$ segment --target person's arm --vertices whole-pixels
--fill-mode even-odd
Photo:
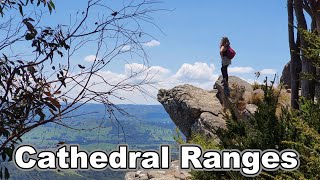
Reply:
[[[223,58],[223,54],[226,50],[225,46],[221,46],[220,50],[220,54],[221,58]]]

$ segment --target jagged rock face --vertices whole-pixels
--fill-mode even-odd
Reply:
[[[180,170],[179,167],[179,161],[173,161],[172,160],[171,165],[169,170],[141,170],[134,172],[130,172],[126,173],[125,178],[127,180],[151,180],[186,180],[191,179],[191,177],[190,170]]]
[[[216,96],[216,92],[211,92],[195,87],[191,85],[180,85],[170,90],[160,89],[158,95],[158,101],[163,105],[165,109],[168,113],[173,121],[184,135],[189,139],[192,132],[195,132],[208,135],[209,136],[215,137],[215,131],[220,128],[226,128],[226,123],[223,117],[222,112],[223,108],[219,100]]]

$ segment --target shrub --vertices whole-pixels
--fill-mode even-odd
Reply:
[[[248,149],[275,149],[279,151],[290,148],[298,151],[300,155],[300,168],[294,171],[285,171],[279,170],[272,172],[267,171],[260,174],[256,179],[320,179],[320,129],[320,104],[303,99],[300,100],[300,111],[293,111],[281,103],[281,90],[275,90],[272,82],[269,86],[266,82],[263,86],[264,94],[263,100],[257,103],[258,109],[256,113],[251,116],[244,119],[237,119],[233,112],[224,115],[227,123],[227,130],[222,130],[217,134],[221,141],[218,147],[226,149],[237,149],[241,150]],[[194,179],[245,179],[239,172],[203,172],[200,171],[192,173]],[[196,143],[206,144],[204,139],[201,140],[197,139]],[[282,108],[278,115],[277,108]]]

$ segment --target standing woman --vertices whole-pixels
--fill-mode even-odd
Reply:
[[[230,42],[228,38],[227,37],[223,37],[221,40],[220,45],[220,54],[222,62],[221,72],[223,77],[223,80],[226,85],[228,85],[228,67],[231,63],[231,58],[230,60],[227,56],[227,50],[230,46]]]

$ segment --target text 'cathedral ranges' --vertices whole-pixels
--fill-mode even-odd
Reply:
[[[65,145],[53,150],[47,150],[39,151],[31,145],[23,145],[16,148],[14,155],[14,161],[16,166],[23,170],[30,170],[34,169],[43,170],[70,169],[85,170],[89,169],[98,170],[109,168],[115,171],[120,170],[131,170],[140,168],[145,169],[169,169],[171,160],[170,145],[161,145],[159,151],[151,151],[129,150],[127,145],[119,145],[117,150],[107,153],[103,151],[94,151],[89,153],[80,149],[78,145]],[[288,149],[280,152],[271,149],[263,151],[253,149],[249,149],[241,152],[235,149],[218,151],[219,150],[210,150],[204,151],[197,145],[186,144],[180,145],[179,150],[180,169],[192,169],[210,171],[239,171],[245,176],[251,177],[256,176],[263,170],[271,171],[280,169],[288,171],[297,169],[300,163],[299,158],[299,154],[294,150]]]

